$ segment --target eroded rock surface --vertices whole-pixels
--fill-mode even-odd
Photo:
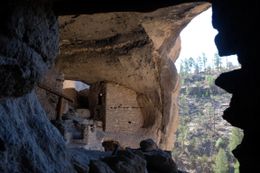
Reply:
[[[60,96],[57,95],[52,92],[62,93],[63,81],[63,75],[61,75],[54,67],[50,69],[40,81],[38,85],[36,87],[36,91],[35,89],[38,98],[41,104],[47,115],[50,120],[54,120],[57,118],[58,114],[59,102]]]
[[[0,172],[34,172],[45,173],[58,172],[71,173],[75,172],[68,156],[64,140],[57,130],[49,121],[44,111],[38,101],[34,92],[32,92],[22,97],[14,99],[13,98],[5,99],[0,101],[0,139],[1,143],[0,158]]]
[[[137,13],[133,12],[129,13],[105,13],[89,15],[69,16],[63,16],[59,18],[60,23],[61,41],[61,52],[57,62],[57,66],[65,75],[65,79],[80,80],[89,84],[93,84],[102,81],[116,83],[135,92],[137,96],[136,99],[139,105],[142,109],[143,123],[143,128],[137,133],[141,136],[147,136],[153,138],[162,148],[170,150],[173,146],[174,134],[177,128],[178,118],[178,113],[176,101],[178,90],[178,75],[174,63],[179,54],[180,48],[180,40],[178,37],[180,32],[188,23],[193,17],[209,7],[209,4],[201,3],[191,3],[162,9],[151,13]]]
[[[4,5],[2,3],[0,8],[1,14],[0,20],[1,24],[0,35],[0,72],[1,74],[0,79],[1,83],[0,88],[0,98],[8,96],[21,96],[31,91],[32,89],[51,65],[57,54],[58,48],[58,29],[56,17],[52,11],[50,4],[31,1],[21,2],[14,5],[14,1],[11,1]]]
[[[37,100],[35,93],[31,91],[36,84],[51,65],[58,51],[58,30],[57,19],[51,9],[50,5],[43,2],[27,1],[20,1],[19,2],[9,1],[5,4],[1,4],[0,10],[1,15],[0,20],[1,25],[0,30],[0,72],[1,74],[0,79],[1,83],[0,88],[0,141],[1,145],[0,158],[0,172],[36,172],[43,173],[60,172],[71,173],[75,172],[67,153],[64,140],[55,127],[51,125],[44,111]]]

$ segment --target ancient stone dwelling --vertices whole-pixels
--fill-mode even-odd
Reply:
[[[73,136],[68,136],[70,132],[66,128],[63,134],[66,138],[71,137],[67,139],[70,144],[79,144],[89,149],[96,149],[103,150],[101,143],[104,141],[114,140],[120,142],[121,145],[127,147],[127,146],[138,147],[140,140],[147,138],[143,133],[144,133],[142,129],[144,120],[142,115],[141,108],[137,101],[137,95],[134,91],[115,83],[111,83],[99,82],[94,84],[89,88],[84,89],[80,91],[76,91],[75,85],[65,86],[75,82],[73,81],[69,83],[65,81],[63,87],[62,94],[64,95],[62,107],[58,108],[58,102],[55,102],[53,106],[54,111],[51,111],[56,114],[50,116],[55,120],[57,119],[58,109],[61,109],[62,115],[60,116],[72,116],[69,118],[77,117],[79,122],[84,127],[78,129],[81,134],[80,138],[73,139]],[[43,105],[49,104],[43,99]],[[155,135],[147,136],[156,139]],[[53,97],[54,94],[49,93],[49,97]],[[59,117],[61,121],[64,117]],[[70,100],[66,100],[67,97]],[[100,138],[97,138],[98,134]]]
[[[76,90],[75,85],[71,85],[70,88],[63,88],[62,94],[74,102],[72,102],[63,97],[63,104],[60,108],[62,111],[62,116],[59,120],[69,118],[69,120],[65,120],[61,123],[65,123],[73,119],[78,118],[79,128],[75,128],[75,132],[69,130],[69,127],[64,127],[63,134],[67,141],[71,145],[79,145],[89,149],[93,149],[104,150],[101,144],[105,141],[118,141],[122,147],[134,147],[138,148],[140,140],[144,140],[148,137],[157,140],[156,134],[152,133],[149,134],[143,130],[144,120],[142,113],[142,108],[137,101],[137,95],[134,91],[115,83],[98,82],[86,89],[79,91]],[[52,120],[57,123],[56,118],[58,112],[53,111],[56,115],[49,117],[56,117]],[[55,103],[53,107],[57,111],[58,103]],[[64,81],[65,85],[68,85],[68,82]],[[80,132],[79,136],[75,135]],[[47,105],[44,102],[43,105]]]
[[[255,0],[248,1],[238,0],[222,1],[216,0],[200,1],[186,0],[134,1],[98,0],[94,1],[72,0],[9,0],[0,2],[0,159],[0,172],[43,173],[72,173],[76,172],[103,173],[147,173],[151,172],[164,173],[178,172],[178,169],[167,150],[172,150],[175,132],[178,124],[178,111],[176,99],[178,94],[179,80],[174,63],[180,51],[179,33],[195,16],[212,6],[213,11],[212,24],[219,32],[215,40],[220,56],[237,54],[242,68],[220,75],[215,83],[233,95],[229,106],[222,117],[234,126],[244,129],[244,140],[233,152],[240,162],[240,172],[258,172],[257,158],[259,145],[258,117],[259,113],[259,59],[257,55],[258,21],[259,2]],[[64,87],[64,80],[80,81],[89,85],[89,90],[76,91],[76,89]],[[103,148],[101,142],[113,140],[116,147],[113,153],[89,150]],[[120,149],[117,142],[124,147],[131,146],[124,150]],[[138,145],[141,139],[152,138],[144,140]]]

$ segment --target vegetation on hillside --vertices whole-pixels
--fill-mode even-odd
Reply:
[[[221,58],[216,54],[214,57],[214,63],[212,66],[208,66],[208,58],[203,54],[202,56],[197,58],[196,60],[192,58],[185,59],[180,65],[181,88],[179,97],[180,117],[180,122],[176,137],[175,147],[173,151],[173,155],[180,169],[190,172],[199,173],[238,173],[238,163],[233,156],[231,152],[240,142],[242,138],[242,131],[229,125],[226,121],[222,119],[222,113],[228,106],[231,95],[214,85],[214,81],[221,72],[228,71],[238,67],[234,66],[231,62],[222,63]]]

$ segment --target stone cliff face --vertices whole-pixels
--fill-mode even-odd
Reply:
[[[160,136],[157,140],[161,147],[165,149],[171,150],[173,145],[174,132],[176,131],[178,119],[178,114],[176,102],[178,83],[178,75],[174,63],[179,54],[180,48],[180,39],[178,39],[179,33],[193,17],[209,7],[209,4],[195,3],[190,3],[172,7],[166,8],[149,13],[136,13],[132,12],[95,14],[91,15],[67,16],[60,17],[61,48],[56,67],[65,74],[65,79],[79,80],[91,84],[100,81],[115,82],[136,92],[139,105],[141,106],[144,119],[143,130],[146,136],[150,133]]]

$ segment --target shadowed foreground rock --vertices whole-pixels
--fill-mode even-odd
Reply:
[[[31,91],[40,79],[51,65],[58,52],[58,26],[56,17],[52,11],[49,4],[31,1],[22,2],[18,3],[14,6],[12,1],[8,2],[10,3],[5,5],[1,3],[0,8],[0,28],[0,75],[0,79],[1,83],[0,88],[0,97],[15,96],[21,96]]]
[[[0,82],[1,80],[0,90],[0,172],[39,173],[50,173],[54,172],[73,173],[75,172],[68,156],[64,140],[55,127],[49,121],[45,113],[37,99],[35,93],[31,91],[36,84],[52,64],[57,54],[58,48],[58,27],[56,17],[52,11],[50,5],[42,2],[28,1],[19,1],[19,3],[12,1],[7,1],[7,4],[1,4],[0,9],[0,26]]]
[[[102,161],[98,160],[93,160],[95,161],[91,161],[90,164],[90,173],[115,173],[107,164]]]
[[[150,173],[162,173],[160,172],[174,173],[178,172],[177,166],[173,160],[171,154],[164,152],[161,150],[153,150],[155,151],[144,152],[145,160],[146,158],[148,171]]]
[[[45,173],[56,172],[71,173],[75,172],[66,149],[64,140],[55,127],[49,122],[45,113],[38,101],[34,92],[33,92],[16,99],[11,98],[0,101],[0,143],[1,148],[0,153],[0,172],[5,172],[9,173],[13,172],[30,173]]]
[[[259,153],[259,141],[257,137],[259,134],[259,121],[258,121],[260,112],[259,105],[260,95],[259,84],[260,80],[259,73],[259,49],[256,43],[258,42],[259,29],[255,24],[257,17],[256,12],[259,11],[259,1],[252,1],[249,3],[245,1],[238,1],[234,2],[230,1],[217,1],[213,1],[213,25],[219,32],[216,37],[215,40],[217,47],[221,56],[236,54],[241,65],[241,69],[236,70],[229,72],[220,75],[215,84],[232,94],[230,105],[224,112],[223,118],[229,122],[234,126],[241,128],[244,132],[244,136],[242,141],[233,152],[234,156],[240,161],[240,172],[259,172],[258,159],[255,159],[256,153]],[[241,25],[241,21],[243,21],[243,25]]]
[[[171,154],[160,149],[156,146],[155,142],[150,139],[146,140],[140,142],[142,148],[136,149],[127,148],[124,150],[117,151],[115,155],[107,156],[100,160],[103,161],[90,161],[90,169],[89,173],[114,173],[112,172],[119,173],[177,173],[178,171],[177,166],[173,160]],[[144,143],[147,143],[146,147],[144,147]],[[154,147],[151,147],[151,143],[152,145]]]
[[[146,161],[139,155],[135,153],[130,149],[126,149],[128,150],[123,150],[118,152],[115,156],[105,158],[104,161],[105,162],[117,173],[133,173],[138,172],[143,173],[147,173],[146,166]]]

